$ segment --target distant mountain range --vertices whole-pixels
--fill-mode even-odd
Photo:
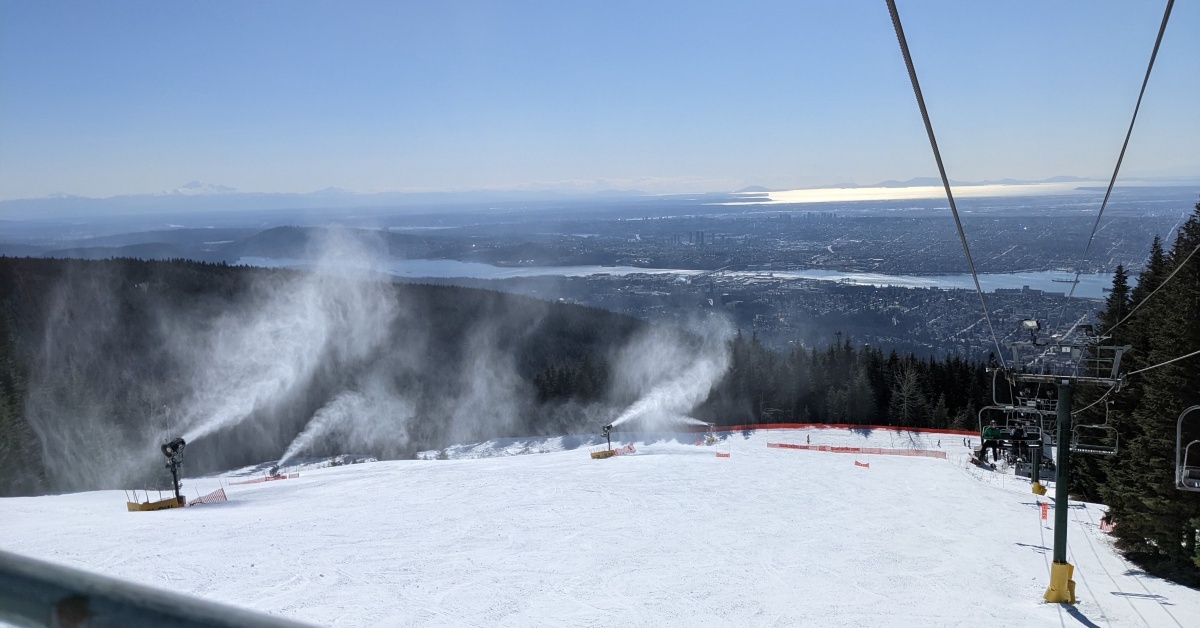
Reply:
[[[942,182],[940,178],[932,177],[916,177],[904,181],[888,180],[866,185],[862,185],[854,183],[839,183],[823,186],[819,186],[812,189],[847,189],[870,188],[901,188],[912,187],[941,186]],[[1008,179],[977,181],[962,181],[951,179],[950,184],[954,186],[1007,185],[1023,185],[1048,183],[1094,182],[1095,179],[1071,176],[1057,176],[1039,180],[1028,180]],[[749,186],[738,190],[734,193],[765,193],[773,191],[786,191],[772,189],[761,186]]]
[[[67,246],[31,245],[0,243],[0,255],[82,259],[132,258],[147,260],[187,259],[208,262],[235,262],[242,257],[309,259],[313,254],[314,239],[325,229],[283,226],[264,230],[232,228],[206,229],[183,228],[136,232],[90,238],[69,242]],[[437,256],[463,252],[442,250],[447,244],[443,239],[427,236],[359,230],[347,230],[346,237],[355,239],[360,246],[377,254],[399,258]]]
[[[734,191],[673,195],[652,195],[639,190],[605,190],[597,192],[576,192],[565,190],[474,190],[451,192],[390,192],[362,194],[331,187],[307,193],[277,193],[241,192],[231,187],[192,181],[178,188],[155,194],[122,195],[102,198],[85,197],[59,193],[44,197],[0,201],[0,222],[7,220],[27,221],[34,220],[88,219],[100,216],[170,216],[201,212],[234,214],[240,212],[334,210],[386,210],[398,212],[442,211],[455,206],[467,209],[502,203],[595,201],[614,202],[651,198],[688,197],[719,197],[734,194],[762,194],[783,190],[754,185]],[[1096,183],[1095,179],[1070,176],[1057,176],[1039,180],[1006,179],[978,181],[950,180],[952,186],[1023,185],[1045,183]],[[814,188],[899,188],[941,185],[941,180],[933,177],[918,177],[902,181],[888,180],[866,185],[842,183]],[[1195,184],[1196,180],[1182,181],[1162,181],[1158,185]]]
[[[46,197],[0,201],[0,220],[15,220],[81,218],[109,215],[181,214],[200,211],[213,212],[371,208],[417,209],[448,206],[506,202],[636,198],[647,196],[645,192],[634,190],[608,190],[591,193],[575,193],[551,190],[476,190],[456,192],[392,192],[360,194],[336,188],[328,188],[308,193],[275,193],[241,192],[229,187],[193,181],[179,188],[158,194],[123,195],[101,198],[54,194]]]
[[[1040,180],[1028,180],[1009,179],[977,181],[973,182],[950,180],[951,186],[1000,185],[1023,185],[1045,183],[1089,182],[1095,179],[1071,176],[1056,176]],[[889,180],[862,187],[873,187],[894,188],[928,186],[942,186],[941,178],[929,177],[919,177],[903,181]]]
[[[399,210],[416,210],[456,205],[532,201],[635,199],[649,194],[638,190],[607,190],[599,192],[581,193],[553,190],[477,190],[454,192],[392,192],[360,194],[337,188],[328,188],[308,193],[276,193],[242,192],[227,186],[191,181],[178,188],[155,194],[122,195],[103,198],[56,194],[45,197],[0,201],[0,220],[25,220],[93,217],[99,215],[120,216],[184,214],[194,212],[233,212],[286,210],[393,208]],[[902,187],[940,185],[940,179],[925,177],[899,181],[886,181],[867,186],[844,184],[830,187]],[[1032,182],[1007,179],[974,183],[951,181],[955,185],[1012,184]],[[741,188],[737,193],[764,193],[772,190],[761,186]],[[1078,177],[1053,177],[1039,182],[1088,181]]]

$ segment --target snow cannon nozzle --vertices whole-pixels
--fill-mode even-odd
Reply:
[[[183,438],[178,437],[161,445],[160,449],[164,456],[169,459],[178,457],[182,452],[187,444]]]
[[[613,428],[613,424],[609,424],[604,426],[603,427],[603,433],[606,435],[610,434]]]

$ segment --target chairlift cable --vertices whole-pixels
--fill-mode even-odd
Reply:
[[[1130,372],[1126,376],[1137,374],[1167,365],[1177,361],[1183,360],[1200,354],[1200,349],[1189,354],[1177,357],[1170,360],[1134,371]]]
[[[1168,0],[1152,51],[1127,132],[1103,200],[1092,229],[1084,251],[1076,268],[1075,277],[1062,310],[1065,313],[1066,303],[1071,299],[1079,281],[1079,277],[1082,273],[1082,264],[1086,259],[1106,206],[1111,194],[1127,149],[1138,113],[1165,30],[1169,20],[1174,0]]]
[[[931,147],[955,222],[960,239],[974,282],[984,315],[994,342],[1001,366],[1007,368],[999,342],[995,332],[965,235],[937,143],[909,49],[902,27],[895,0],[886,0],[898,42],[902,51],[905,63]]]
[[[1082,413],[1105,400],[1106,397],[1116,390],[1117,386],[1113,385],[1094,402],[1082,408],[1071,413],[1074,416]],[[1106,416],[1106,425],[1107,423],[1107,414]]]
[[[1103,331],[1106,335],[1111,334],[1111,332],[1131,317],[1135,311],[1143,305],[1169,282],[1187,263],[1200,249],[1200,244],[1197,245],[1176,267],[1154,290],[1135,306],[1119,321],[1111,327]]]
[[[1161,363],[1152,365],[1126,374],[1126,377],[1161,367],[1171,363],[1186,359],[1200,354],[1200,349],[1191,353],[1171,359]],[[1081,413],[1099,403],[1111,393],[1115,391],[1117,386],[1111,387],[1093,403],[1071,413],[1074,415]]]

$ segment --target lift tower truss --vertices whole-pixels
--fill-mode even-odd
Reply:
[[[1076,386],[1096,386],[1118,391],[1124,381],[1120,373],[1121,357],[1131,347],[1101,344],[1108,338],[1095,336],[1090,325],[1080,325],[1061,335],[1055,335],[1045,341],[1038,337],[1041,327],[1038,321],[1030,319],[1022,321],[1022,329],[1028,333],[1028,339],[1007,343],[1013,354],[1006,376],[1015,391],[1029,390],[1029,384],[1057,386],[1057,416],[1054,544],[1050,583],[1044,594],[1045,602],[1075,604],[1073,566],[1067,562],[1067,536],[1069,492],[1069,461],[1072,439],[1072,393]],[[1025,400],[1018,396],[1017,402],[1022,405],[1031,401],[1040,406],[1046,405],[1034,399]]]

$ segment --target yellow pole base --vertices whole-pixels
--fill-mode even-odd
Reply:
[[[1038,495],[1045,495],[1047,491],[1047,487],[1039,482],[1034,482],[1036,483],[1032,483],[1032,492]]]
[[[1073,564],[1053,562],[1051,569],[1051,582],[1044,595],[1044,601],[1051,603],[1060,603],[1075,604],[1075,582],[1070,578],[1073,574]]]

